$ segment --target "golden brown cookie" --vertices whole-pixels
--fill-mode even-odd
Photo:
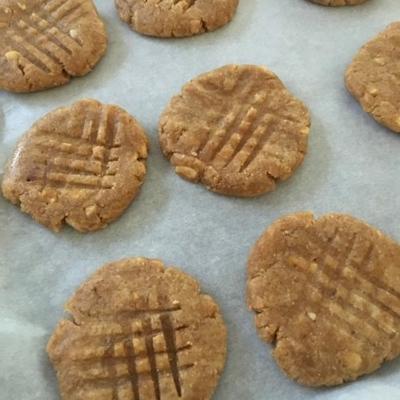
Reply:
[[[159,127],[161,147],[165,155],[171,162],[178,174],[189,181],[204,183],[210,190],[223,194],[235,196],[250,197],[274,190],[277,182],[289,178],[302,162],[307,149],[310,120],[308,111],[303,103],[291,95],[277,76],[265,68],[249,65],[229,65],[199,76],[184,86],[181,93],[173,98],[161,118]]]
[[[308,0],[314,3],[326,6],[349,6],[358,5],[363,3],[367,0]]]
[[[117,9],[122,20],[130,25],[132,29],[142,34],[159,37],[185,37],[215,30],[225,25],[231,21],[236,11],[239,0],[115,0]]]
[[[201,293],[199,285],[193,278],[175,268],[166,268],[161,261],[141,258],[134,258],[108,264],[93,275],[74,295],[65,307],[72,320],[62,320],[54,331],[47,348],[49,356],[57,372],[62,400],[174,400],[206,400],[211,398],[224,367],[226,355],[226,329],[218,307],[212,298]]]
[[[72,77],[84,75],[91,71],[105,52],[107,45],[107,39],[104,25],[99,17],[92,0],[0,0],[0,89],[16,92],[31,92],[66,84]]]
[[[56,231],[60,230],[64,222],[82,232],[100,229],[121,215],[137,194],[143,182],[146,171],[145,163],[148,151],[148,145],[146,135],[136,120],[125,111],[115,105],[104,105],[94,100],[82,100],[69,107],[59,108],[43,117],[23,136],[7,166],[2,184],[3,195],[39,222]]]
[[[388,26],[386,30],[381,33],[375,38],[362,47],[347,70],[345,79],[347,87],[350,92],[361,104],[364,110],[369,113],[380,123],[394,131],[400,133],[400,25],[399,21]]]
[[[269,227],[259,240],[252,251],[248,266],[248,303],[251,309],[256,312],[256,325],[260,335],[264,340],[275,345],[273,355],[279,365],[288,376],[302,384],[312,386],[331,386],[354,380],[360,376],[374,371],[380,367],[384,361],[393,359],[400,354],[400,246],[378,230],[350,216],[331,214],[315,219],[311,213],[301,213],[282,218]]]

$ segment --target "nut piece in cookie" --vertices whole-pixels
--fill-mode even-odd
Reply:
[[[20,206],[21,210],[29,214],[37,221],[56,231],[60,230],[64,222],[82,232],[98,230],[119,217],[137,195],[145,177],[148,148],[147,137],[137,121],[124,110],[114,105],[104,105],[94,100],[82,100],[70,106],[57,109],[44,116],[23,136],[7,165],[2,183],[2,191],[5,198]]]
[[[378,230],[350,216],[335,214],[329,214],[317,219],[310,213],[291,215],[280,219],[271,225],[260,238],[251,253],[248,265],[247,293],[249,306],[256,314],[255,322],[261,338],[275,345],[273,355],[279,365],[289,377],[306,386],[331,386],[341,384],[377,370],[384,361],[395,359],[400,353],[400,246]]]
[[[65,306],[72,319],[59,322],[48,344],[48,354],[56,369],[62,400],[112,400],[116,399],[123,400],[176,400],[211,399],[225,364],[227,335],[225,326],[218,306],[210,296],[201,293],[199,284],[190,276],[175,268],[166,268],[161,261],[141,258],[135,258],[112,263],[103,267],[81,286]]]
[[[0,0],[0,89],[15,92],[32,92],[66,84],[73,77],[85,75],[92,70],[106,51],[107,43],[107,37],[104,25],[97,12],[92,0],[71,0],[67,1],[51,0]]]
[[[132,29],[142,34],[157,37],[187,37],[215,30],[225,25],[231,21],[236,11],[239,0],[115,0],[116,7],[122,20],[130,25]]]
[[[364,110],[373,116],[375,120],[395,132],[400,133],[400,21],[390,25],[381,33],[361,48],[346,71],[345,77],[346,85],[351,94],[360,102]]]
[[[304,104],[290,93],[276,75],[262,67],[251,65],[228,65],[211,72],[201,75],[184,86],[181,92],[172,99],[160,119],[159,132],[162,151],[175,168],[177,174],[192,182],[200,182],[213,191],[230,196],[252,197],[274,190],[277,182],[288,179],[303,161],[307,148],[310,125],[310,118],[308,110]]]

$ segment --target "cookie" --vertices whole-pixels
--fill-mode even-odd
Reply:
[[[122,20],[130,25],[133,30],[145,35],[160,37],[187,37],[215,30],[225,25],[231,21],[236,11],[239,0],[115,0],[116,7]]]
[[[81,232],[92,231],[102,228],[121,215],[137,194],[143,182],[146,171],[145,163],[148,152],[147,136],[136,120],[125,111],[115,105],[104,105],[94,100],[82,100],[69,107],[61,108],[49,113],[33,125],[20,141],[6,168],[2,186],[3,195],[39,222],[58,232],[65,222]]]
[[[288,376],[302,384],[310,386],[330,386],[353,380],[378,369],[384,361],[393,359],[400,354],[400,246],[378,230],[351,216],[332,214],[316,219],[309,213],[291,215],[275,222],[260,238],[252,251],[248,266],[248,305],[256,314],[256,325],[261,338],[274,344],[273,355],[279,365]]]
[[[290,94],[278,77],[270,71],[262,67],[249,65],[228,65],[211,72],[201,75],[184,86],[181,93],[173,98],[161,117],[159,131],[162,151],[175,168],[177,174],[192,182],[201,182],[210,190],[227,195],[247,197],[256,196],[275,189],[276,183],[288,179],[302,162],[307,150],[310,121],[309,112],[303,103]]]
[[[106,51],[107,39],[104,25],[97,12],[92,0],[0,0],[0,89],[15,92],[32,92],[66,84],[73,77],[82,76],[91,71]]]
[[[348,68],[345,77],[346,85],[351,94],[360,102],[364,110],[375,118],[375,120],[395,132],[400,133],[400,22],[396,22],[388,26],[386,30],[381,33],[375,38],[362,47]]]
[[[363,3],[367,0],[308,0],[314,3],[326,6],[349,6],[358,5]]]
[[[161,261],[139,258],[134,258],[108,264],[93,275],[71,298],[65,308],[72,319],[62,320],[57,326],[48,344],[47,351],[57,373],[62,400],[133,400],[179,400],[210,400],[224,367],[226,355],[226,329],[218,307],[210,296],[202,294],[198,283],[191,277],[175,268],[166,268]]]

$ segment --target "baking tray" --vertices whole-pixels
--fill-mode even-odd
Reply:
[[[0,400],[59,400],[55,376],[45,353],[46,343],[56,323],[63,315],[63,305],[79,284],[105,262],[131,256],[161,257],[167,264],[179,266],[201,282],[204,291],[212,295],[221,306],[229,331],[229,352],[225,371],[214,399],[279,400],[315,399],[331,400],[392,400],[400,398],[400,361],[389,362],[379,371],[354,383],[332,389],[318,390],[307,389],[288,380],[279,370],[271,357],[271,347],[258,339],[252,316],[245,303],[246,262],[250,248],[268,224],[281,216],[295,211],[312,210],[318,215],[328,212],[345,212],[364,219],[400,241],[399,211],[400,207],[399,161],[400,137],[380,126],[364,113],[344,88],[343,79],[345,68],[361,45],[391,22],[400,19],[400,0],[368,0],[363,6],[338,8],[321,7],[304,0],[242,0],[234,21],[219,31],[188,39],[164,40],[144,37],[134,33],[118,19],[112,0],[97,0],[96,4],[107,25],[109,36],[109,49],[103,61],[86,77],[73,80],[69,85],[40,93],[24,95],[0,93],[0,166],[10,156],[18,139],[30,125],[48,111],[86,97],[123,106],[142,123],[151,139],[151,151],[148,175],[141,194],[121,218],[101,232],[82,235],[68,228],[56,235],[38,224],[0,197]],[[291,91],[308,105],[313,116],[309,153],[303,165],[290,180],[280,185],[276,191],[256,199],[237,199],[220,196],[180,179],[160,153],[157,137],[157,119],[172,95],[176,94],[184,83],[199,74],[228,63],[249,63],[266,65],[280,76]]]

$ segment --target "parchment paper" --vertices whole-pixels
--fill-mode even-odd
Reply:
[[[375,373],[352,384],[328,390],[311,390],[293,383],[283,375],[273,361],[270,347],[258,339],[251,314],[245,304],[246,263],[249,249],[267,226],[282,215],[297,211],[312,210],[318,215],[332,211],[349,213],[368,221],[400,241],[399,215],[400,203],[399,165],[400,137],[375,123],[346,92],[343,83],[343,72],[359,47],[393,21],[400,19],[400,0],[371,0],[359,7],[330,8],[318,6],[303,0],[242,0],[235,20],[223,30],[189,39],[163,40],[143,37],[130,31],[117,17],[112,0],[96,0],[99,10],[106,22],[110,40],[108,54],[92,73],[64,87],[30,95],[0,94],[0,166],[9,157],[19,137],[42,115],[56,107],[70,104],[84,96],[120,105],[138,118],[151,138],[151,152],[148,175],[140,196],[120,219],[101,232],[83,235],[68,228],[54,235],[0,197],[0,400],[54,400],[59,398],[55,376],[45,354],[45,345],[56,323],[63,314],[63,305],[78,285],[105,262],[131,256],[159,257],[171,265],[177,265],[200,280],[203,288],[219,302],[229,329],[229,358],[214,399],[283,400],[313,399],[334,400],[394,400],[400,398],[400,361],[391,362]],[[199,74],[228,63],[252,63],[266,65],[279,75],[291,91],[310,107],[313,121],[309,153],[303,165],[293,177],[275,192],[256,199],[243,200],[220,196],[178,178],[159,150],[157,138],[158,118],[171,96],[177,93],[185,82]]]

